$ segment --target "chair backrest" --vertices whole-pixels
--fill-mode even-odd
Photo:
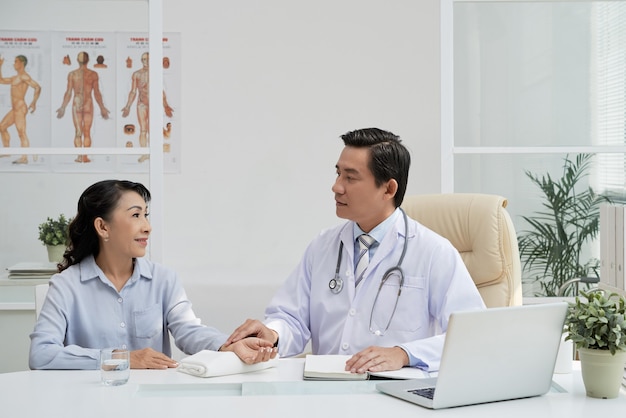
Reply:
[[[498,195],[454,193],[449,194],[405,196],[402,207],[408,215],[430,229],[449,240],[460,254],[487,307],[522,305],[521,266],[517,238],[510,216],[506,210],[507,200]]]
[[[39,284],[35,286],[35,306],[36,320],[40,313],[48,291],[49,286],[48,282],[44,284]]]

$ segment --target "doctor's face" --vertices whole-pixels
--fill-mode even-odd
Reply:
[[[363,231],[368,232],[390,215],[394,211],[393,194],[389,194],[389,182],[383,183],[380,187],[376,186],[374,175],[369,168],[370,152],[368,148],[345,146],[336,165],[337,178],[332,188],[336,203],[336,213],[338,217],[355,221]]]

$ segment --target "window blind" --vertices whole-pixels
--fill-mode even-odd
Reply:
[[[626,130],[626,2],[593,2],[592,32],[595,38],[593,44],[592,70],[595,75],[594,91],[590,92],[592,99],[595,103],[594,143],[598,145],[615,146],[625,145]],[[626,197],[625,183],[626,171],[626,161],[624,153],[598,154],[597,179],[600,192],[623,198]]]

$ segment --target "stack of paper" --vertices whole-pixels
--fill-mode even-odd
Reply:
[[[44,262],[22,262],[8,268],[8,279],[49,279],[54,274],[58,272],[58,269],[56,263]]]

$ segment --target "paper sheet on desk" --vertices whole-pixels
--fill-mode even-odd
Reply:
[[[220,352],[209,350],[204,350],[181,360],[177,370],[181,372],[200,377],[212,377],[252,372],[269,368],[275,367],[278,357],[268,361],[249,365],[240,360],[238,356],[232,352]]]

